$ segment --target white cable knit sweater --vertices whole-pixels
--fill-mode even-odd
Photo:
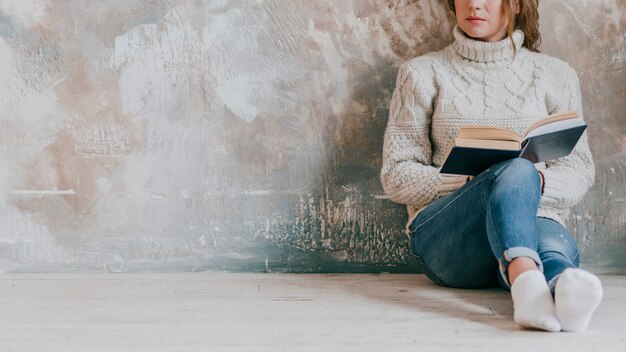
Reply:
[[[454,139],[460,127],[467,124],[494,125],[511,129],[520,134],[534,121],[555,112],[573,110],[583,116],[578,78],[575,71],[565,62],[543,54],[531,52],[522,46],[524,35],[519,29],[512,34],[518,51],[514,57],[510,39],[494,42],[482,42],[467,37],[457,25],[454,29],[455,42],[444,49],[415,58],[401,65],[391,103],[389,119],[384,138],[381,178],[384,191],[392,201],[407,205],[409,216],[405,231],[421,210],[438,198],[451,193],[467,182],[467,176],[439,174],[439,170],[454,143]],[[594,182],[595,171],[586,132],[569,156],[535,165],[545,176],[545,187],[537,215],[553,219],[564,225],[563,218],[567,217],[570,208],[579,202]]]

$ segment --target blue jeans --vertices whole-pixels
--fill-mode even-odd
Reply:
[[[567,268],[579,266],[579,254],[575,240],[566,228],[552,219],[536,217],[541,195],[540,177],[533,163],[525,159],[515,158],[494,165],[453,193],[438,199],[425,208],[410,225],[411,246],[419,266],[427,277],[436,283],[446,286],[462,288],[477,288],[498,285],[510,289],[507,273],[508,264],[514,259],[522,256],[532,258],[544,274],[549,286],[553,290],[559,275]]]

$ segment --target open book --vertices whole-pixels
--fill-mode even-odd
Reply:
[[[569,111],[553,114],[532,123],[521,136],[513,131],[503,128],[491,126],[468,125],[461,128],[455,140],[455,145],[450,152],[440,172],[444,173],[468,175],[477,175],[492,165],[502,161],[518,157],[524,158],[536,163],[557,158],[568,155],[574,148],[587,126],[583,119],[579,117],[575,111]]]

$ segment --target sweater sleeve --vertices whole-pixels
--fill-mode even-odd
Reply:
[[[544,192],[541,199],[541,205],[547,205],[559,208],[570,208],[579,203],[594,182],[595,174],[595,169],[589,145],[586,130],[572,152],[567,156],[546,162],[546,168],[543,172],[545,185]],[[563,111],[574,110],[582,117],[583,113],[579,81],[576,73],[571,67],[567,66],[567,71],[564,76],[565,80],[560,87],[556,86],[555,98],[548,100],[552,102],[549,110],[551,114]]]
[[[419,208],[428,204],[440,197],[450,193],[459,188],[467,182],[467,176],[445,175],[439,174],[439,168],[432,166],[432,149],[430,138],[432,112],[432,99],[435,95],[436,91],[432,82],[433,70],[420,70],[419,75],[406,62],[400,68],[392,97],[388,122],[384,136],[381,181],[384,190],[391,200],[398,203],[414,205]],[[430,82],[429,86],[423,82]]]

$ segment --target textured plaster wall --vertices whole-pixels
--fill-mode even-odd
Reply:
[[[451,40],[452,21],[441,0],[243,0],[181,1],[115,0],[103,1],[1,0],[0,9],[0,271],[137,271],[142,270],[415,271],[402,229],[406,219],[405,208],[386,199],[379,181],[383,134],[398,65],[411,57],[445,47]],[[626,272],[626,159],[626,0],[542,0],[543,51],[568,61],[580,74],[591,143],[597,167],[597,183],[581,205],[575,208],[568,224],[581,243],[584,264],[605,272]]]

